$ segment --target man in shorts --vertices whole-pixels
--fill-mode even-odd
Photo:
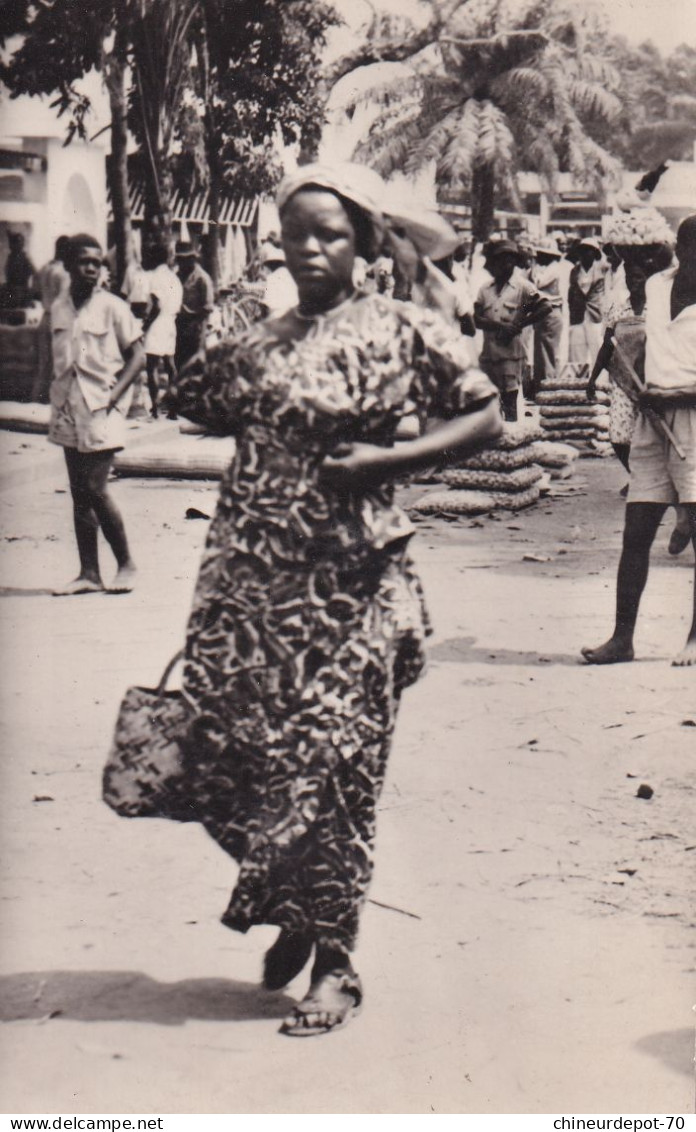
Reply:
[[[98,534],[100,527],[117,560],[117,575],[108,590],[113,593],[131,592],[136,570],[131,557],[121,514],[108,490],[107,481],[116,450],[122,448],[133,384],[143,366],[142,328],[124,301],[98,286],[103,254],[99,242],[89,235],[77,235],[70,240],[64,259],[71,283],[52,305],[51,316],[54,374],[50,391],[51,415],[48,439],[64,448],[73,504],[74,522],[80,565],[78,577],[54,593],[60,597],[104,591],[98,560]]]
[[[682,503],[689,519],[692,543],[696,552],[696,213],[682,221],[677,234],[676,255],[679,265],[651,277],[646,283],[646,313],[645,390],[641,395],[641,404],[661,414],[685,456],[683,460],[661,430],[642,415],[638,417],[631,444],[631,476],[617,584],[616,622],[612,638],[597,648],[585,648],[581,651],[588,663],[603,664],[630,661],[634,658],[633,639],[641,596],[648,577],[650,549],[663,516],[670,505]],[[672,663],[678,666],[696,665],[696,572],[695,568],[693,619],[685,647]]]

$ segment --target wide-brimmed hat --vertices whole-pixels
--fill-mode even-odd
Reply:
[[[176,258],[181,258],[196,257],[196,250],[190,242],[186,241],[177,241],[175,248],[175,252]]]
[[[545,237],[536,242],[533,248],[535,255],[541,254],[554,257],[559,259],[562,258],[562,254],[555,239],[551,237]]]

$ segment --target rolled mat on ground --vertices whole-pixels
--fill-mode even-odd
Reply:
[[[127,448],[117,454],[114,463],[114,470],[121,476],[145,476],[152,477],[163,476],[188,479],[219,479],[229,465],[234,453],[234,439],[227,437],[216,437],[205,435],[188,435],[177,432],[137,444],[131,449]]]
[[[0,428],[12,431],[43,434],[48,432],[50,416],[50,406],[36,403],[27,403],[11,401],[0,401]]]

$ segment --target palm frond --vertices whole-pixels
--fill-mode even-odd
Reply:
[[[491,101],[484,101],[479,104],[477,164],[484,166],[494,166],[502,168],[513,165],[515,145],[512,134],[504,112]]]
[[[507,105],[513,105],[517,103],[541,99],[547,94],[548,86],[544,75],[538,68],[528,67],[514,67],[499,76],[492,85],[491,89],[497,101]]]
[[[386,177],[397,171],[403,171],[408,163],[413,148],[422,137],[421,115],[416,111],[379,128],[372,128],[366,137],[359,142],[355,148],[352,157],[354,161],[372,166],[378,172]]]
[[[404,100],[411,96],[420,97],[423,89],[422,80],[414,74],[409,74],[402,65],[398,65],[398,72],[357,92],[353,92],[344,99],[338,102],[338,106],[348,113],[352,113],[358,108],[368,106],[382,110],[391,106],[396,102]]]
[[[467,183],[472,173],[478,152],[479,130],[479,104],[475,99],[469,99],[459,111],[455,127],[437,159],[437,167],[438,179],[450,184]]]
[[[568,92],[571,103],[579,112],[602,120],[606,122],[612,122],[621,114],[622,106],[621,100],[612,92],[593,82],[588,82],[578,79],[568,81]]]
[[[588,52],[576,55],[573,60],[574,69],[577,73],[578,78],[601,85],[609,90],[617,90],[621,84],[621,78],[617,70],[610,61]]]
[[[442,117],[413,145],[404,171],[408,174],[417,172],[432,161],[438,161],[457,132],[462,116],[461,107],[456,107]]]

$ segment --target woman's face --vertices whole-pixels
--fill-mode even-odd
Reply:
[[[356,234],[349,217],[339,199],[331,193],[324,191],[300,190],[292,196],[285,206],[281,215],[282,240],[287,266],[297,286],[301,303],[321,309],[332,305],[351,294],[353,287],[352,277],[356,251]]]

